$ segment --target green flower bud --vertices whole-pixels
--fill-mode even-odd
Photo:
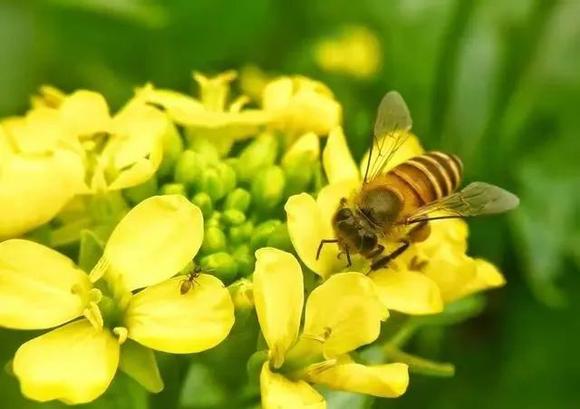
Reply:
[[[194,131],[190,129],[186,129],[186,135],[188,138],[189,145],[189,149],[190,149],[198,153],[205,158],[207,163],[210,164],[217,163],[219,160],[219,154],[218,150],[214,144],[207,137],[203,136],[195,135]]]
[[[278,226],[283,223],[279,220],[273,219],[264,222],[260,224],[254,229],[250,242],[251,249],[254,251],[259,248],[267,246],[268,240]]]
[[[200,264],[204,270],[207,270],[225,283],[226,285],[232,282],[236,277],[238,272],[238,268],[237,264],[231,255],[225,252],[217,252],[201,258]]]
[[[176,127],[172,124],[170,124],[167,131],[163,137],[163,156],[162,161],[158,169],[157,173],[159,177],[166,177],[170,175],[175,165],[175,164],[184,148],[182,139]]]
[[[234,209],[229,209],[224,211],[222,217],[224,224],[225,224],[233,226],[239,225],[245,222],[246,218],[245,214],[242,212],[238,210]]]
[[[238,271],[239,275],[243,276],[247,276],[253,273],[255,263],[255,259],[252,254],[249,245],[241,245],[235,249],[232,255],[238,266]]]
[[[242,188],[237,188],[229,193],[226,199],[224,207],[226,209],[234,209],[238,210],[242,212],[246,212],[250,204],[251,200],[251,194],[246,190]]]
[[[277,248],[281,250],[287,251],[291,251],[293,248],[292,243],[290,239],[286,223],[283,223],[277,226],[276,226],[267,240],[267,246]]]
[[[252,184],[251,190],[254,201],[257,208],[265,210],[273,209],[275,207],[282,201],[285,187],[285,178],[284,173],[280,167],[276,166],[272,166],[260,172],[255,178]]]
[[[207,219],[205,224],[206,228],[209,227],[217,227],[221,229],[222,228],[222,224],[221,220],[223,215],[219,212],[214,210],[211,215],[211,216],[208,221]]]
[[[256,175],[259,169],[272,165],[276,161],[278,146],[278,140],[273,134],[265,133],[259,136],[244,149],[240,154],[237,169],[237,173],[239,180],[246,182],[251,181]]]
[[[219,227],[210,226],[205,229],[204,239],[201,247],[201,251],[206,254],[213,253],[220,251],[226,248],[227,242],[226,237],[224,233]]]
[[[175,194],[186,195],[186,189],[184,185],[180,183],[166,183],[168,184],[164,184],[161,188],[161,194],[166,195]]]
[[[216,167],[223,183],[225,192],[228,193],[232,191],[236,186],[237,178],[235,170],[229,165],[225,163],[219,162]]]
[[[254,227],[252,221],[248,221],[238,226],[234,226],[230,227],[229,232],[229,237],[230,241],[234,244],[239,244],[248,241],[252,235],[253,229]]]
[[[310,184],[313,178],[313,165],[314,161],[311,154],[305,151],[302,155],[293,155],[286,158],[281,164],[286,176],[285,196],[288,196],[302,192],[307,191]]]
[[[176,163],[174,173],[174,179],[176,182],[184,184],[189,187],[194,186],[196,182],[200,179],[205,165],[205,161],[201,155],[191,150],[185,150],[179,157]]]
[[[200,190],[207,192],[213,201],[217,201],[224,197],[226,193],[225,189],[225,185],[221,179],[217,169],[213,168],[208,168],[204,170],[201,181],[201,185]]]
[[[196,193],[191,199],[191,202],[199,207],[201,210],[205,220],[209,219],[213,212],[213,204],[211,198],[207,193],[203,192]]]
[[[260,376],[262,368],[264,364],[268,359],[268,350],[261,350],[252,354],[248,360],[246,366],[248,377],[251,382],[256,385],[259,385]]]
[[[127,201],[133,206],[134,206],[149,197],[156,195],[158,191],[158,187],[157,178],[154,176],[149,179],[143,183],[123,190],[123,194]]]

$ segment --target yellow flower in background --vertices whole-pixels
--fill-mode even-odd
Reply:
[[[237,76],[236,71],[227,71],[212,78],[199,73],[194,73],[194,79],[199,84],[200,94],[199,100],[171,90],[157,89],[149,84],[136,91],[136,98],[162,107],[174,122],[185,127],[188,138],[202,137],[210,139],[219,147],[222,154],[226,154],[233,143],[237,140],[248,138],[257,134],[264,125],[269,122],[269,115],[261,109],[243,109],[250,99],[245,96],[241,96],[229,103],[231,83]]]
[[[347,354],[352,351],[377,339],[379,334],[381,321],[388,317],[388,312],[377,297],[374,286],[369,278],[362,274],[350,272],[337,274],[312,291],[306,303],[303,330],[299,331],[304,301],[303,275],[299,263],[291,254],[272,248],[262,248],[256,252],[256,266],[254,274],[254,301],[260,326],[268,347],[268,358],[261,368],[260,385],[263,407],[296,409],[303,408],[326,408],[326,401],[310,384],[323,385],[333,389],[369,394],[384,397],[397,397],[404,393],[408,384],[408,365],[398,363],[368,366],[354,362]]]
[[[23,117],[7,119],[0,123],[0,240],[20,235],[49,221],[77,194],[85,190],[84,183],[85,168],[82,160],[74,150],[59,141],[61,130],[58,119],[50,109],[40,108]]]
[[[333,93],[323,83],[301,76],[278,77],[267,84],[263,91],[262,98],[262,108],[272,116],[272,126],[296,138],[308,132],[313,132],[319,135],[327,135],[331,129],[341,124],[342,118],[342,109],[340,105],[335,99]]]
[[[314,48],[314,57],[317,64],[323,71],[348,75],[359,78],[367,78],[376,74],[380,67],[381,63],[381,46],[377,37],[368,28],[361,26],[345,27],[338,35],[325,39],[316,44]]]
[[[490,264],[482,260],[475,260],[465,255],[466,247],[467,229],[464,221],[444,221],[431,223],[434,231],[426,241],[414,244],[401,256],[391,262],[387,268],[377,270],[368,275],[376,285],[382,301],[388,308],[409,314],[430,314],[440,312],[445,303],[477,291],[502,285],[504,281],[499,272]],[[316,252],[321,239],[334,237],[331,220],[341,198],[350,197],[360,185],[362,172],[367,162],[367,156],[362,160],[360,168],[353,160],[341,127],[331,130],[323,155],[323,164],[329,183],[319,193],[316,199],[304,193],[290,197],[285,207],[288,219],[288,230],[295,249],[305,264],[324,279],[346,268],[346,262],[338,258],[339,247],[326,246],[317,261]],[[386,171],[404,161],[423,152],[418,140],[414,135],[410,136],[392,158]],[[369,267],[362,257],[356,256],[354,262],[360,271],[367,272]]]
[[[154,369],[150,379],[139,379],[150,391],[159,391],[163,387],[152,352],[144,347],[171,353],[194,353],[214,347],[228,335],[234,320],[234,307],[228,291],[218,278],[201,273],[192,289],[183,295],[179,290],[183,277],[173,277],[195,256],[201,245],[203,237],[203,218],[199,209],[182,196],[171,195],[150,197],[132,209],[116,227],[105,247],[103,257],[89,276],[81,270],[68,258],[47,247],[26,240],[10,240],[0,243],[0,326],[16,329],[36,329],[57,328],[25,343],[16,352],[13,363],[13,372],[19,379],[22,391],[29,398],[40,401],[59,400],[72,404],[89,402],[101,395],[113,379],[119,365],[130,374],[131,359],[149,361]]]

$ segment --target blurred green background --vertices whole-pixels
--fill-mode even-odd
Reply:
[[[414,376],[408,393],[400,400],[364,400],[349,395],[339,396],[330,408],[578,408],[580,402],[580,164],[580,1],[530,0],[427,0],[291,1],[258,0],[236,1],[212,0],[78,0],[0,1],[0,116],[24,113],[31,95],[42,84],[52,84],[68,92],[80,87],[101,91],[116,108],[131,95],[134,87],[150,81],[158,86],[191,92],[191,70],[212,73],[253,64],[269,74],[304,74],[328,83],[345,109],[345,127],[353,150],[360,157],[366,148],[377,102],[387,89],[398,89],[407,101],[414,118],[414,129],[428,147],[459,153],[466,165],[466,180],[483,180],[507,187],[521,196],[521,208],[508,216],[471,221],[470,255],[485,257],[500,265],[509,282],[505,288],[491,292],[483,315],[448,330],[424,330],[410,348],[433,359],[455,362],[458,374],[449,380]],[[353,25],[365,27],[379,39],[381,68],[372,76],[361,78],[320,68],[314,50],[321,40],[336,38]],[[147,401],[136,385],[120,383],[92,408],[147,408]],[[21,398],[14,380],[4,374],[0,378],[0,408],[39,407]],[[0,362],[8,361],[21,341],[31,335],[0,331]],[[153,399],[153,407],[172,407],[170,402]]]

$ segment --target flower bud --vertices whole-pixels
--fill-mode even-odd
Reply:
[[[227,209],[234,209],[238,210],[242,212],[246,212],[250,204],[251,198],[250,193],[246,190],[242,188],[237,188],[229,193],[226,198],[224,208]]]
[[[257,175],[253,181],[251,189],[254,202],[259,209],[267,210],[272,209],[278,205],[279,205],[283,197],[285,186],[285,178],[284,173],[279,166],[271,166]]]
[[[193,131],[188,129],[186,133],[189,143],[189,148],[199,154],[205,159],[207,163],[212,164],[219,162],[219,154],[217,149],[215,145],[206,137],[195,135]]]
[[[239,225],[245,222],[246,218],[245,214],[242,212],[238,210],[234,209],[228,209],[223,212],[222,217],[224,224],[230,225],[233,226]]]
[[[205,165],[205,161],[201,155],[191,150],[185,150],[179,157],[175,165],[174,176],[174,181],[189,186],[194,186],[196,182],[200,179]]]
[[[206,254],[213,253],[220,251],[226,248],[227,241],[225,235],[222,230],[218,227],[210,226],[205,229],[205,233],[203,242],[201,247],[201,251]]]
[[[200,262],[201,265],[204,270],[208,270],[214,275],[225,283],[226,285],[230,283],[236,278],[238,267],[232,256],[225,252],[217,252],[202,258]]]
[[[203,192],[196,193],[191,199],[191,202],[196,205],[201,209],[204,219],[208,220],[213,212],[213,204],[211,198],[207,193]]]
[[[123,190],[123,194],[127,201],[133,206],[139,203],[149,197],[156,195],[158,191],[158,187],[157,178],[154,176],[141,184]]]
[[[170,123],[166,132],[163,136],[163,156],[162,161],[158,169],[157,174],[161,177],[165,177],[170,175],[178,159],[184,148],[181,136],[175,126]]]
[[[207,227],[217,227],[221,229],[222,227],[222,221],[221,223],[222,216],[221,212],[214,210],[211,215],[208,221],[207,219],[205,225],[207,229]]]
[[[225,186],[219,174],[217,169],[213,168],[208,168],[204,170],[201,180],[200,190],[205,191],[210,196],[213,201],[217,201],[224,197],[226,193]]]
[[[250,241],[250,245],[252,250],[254,251],[259,248],[266,246],[269,238],[278,226],[282,224],[281,220],[271,219],[260,224],[255,228]]]
[[[283,162],[282,165],[286,177],[285,196],[290,196],[301,192],[308,191],[313,177],[313,162],[307,153],[297,156],[288,161]]]
[[[247,146],[240,154],[237,169],[237,174],[240,181],[249,182],[255,177],[259,169],[273,164],[276,160],[278,147],[278,140],[274,135],[267,133],[263,133]]]
[[[229,238],[231,243],[235,244],[239,244],[248,241],[252,235],[254,227],[252,221],[248,221],[238,226],[234,226],[230,227],[229,232]]]
[[[221,162],[216,165],[219,175],[223,183],[225,192],[228,193],[235,189],[237,180],[236,172],[231,166],[225,163]]]
[[[248,245],[243,244],[236,248],[232,255],[238,266],[238,274],[245,277],[249,275],[254,271],[255,260]]]
[[[267,240],[267,246],[277,248],[281,250],[288,251],[292,251],[293,247],[289,236],[288,229],[286,223],[282,223],[274,228]]]
[[[247,279],[243,278],[238,280],[228,287],[233,302],[236,309],[253,309],[254,305],[253,292],[253,283]]]
[[[164,184],[161,188],[161,194],[166,195],[177,194],[186,196],[186,189],[184,185],[180,183],[166,183],[168,184]]]

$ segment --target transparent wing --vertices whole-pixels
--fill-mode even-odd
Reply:
[[[394,154],[404,143],[408,136],[408,132],[412,126],[412,121],[408,107],[400,94],[396,91],[391,91],[386,93],[378,107],[373,136],[373,142],[371,146],[364,178],[365,183],[380,175]]]
[[[437,217],[437,218],[456,217],[468,217],[481,215],[494,214],[505,212],[517,207],[519,203],[519,198],[512,193],[497,186],[481,182],[473,182],[460,191],[426,205],[420,208],[408,219],[407,223],[413,223],[428,219],[428,214],[434,212],[440,211],[450,213],[450,216]]]

